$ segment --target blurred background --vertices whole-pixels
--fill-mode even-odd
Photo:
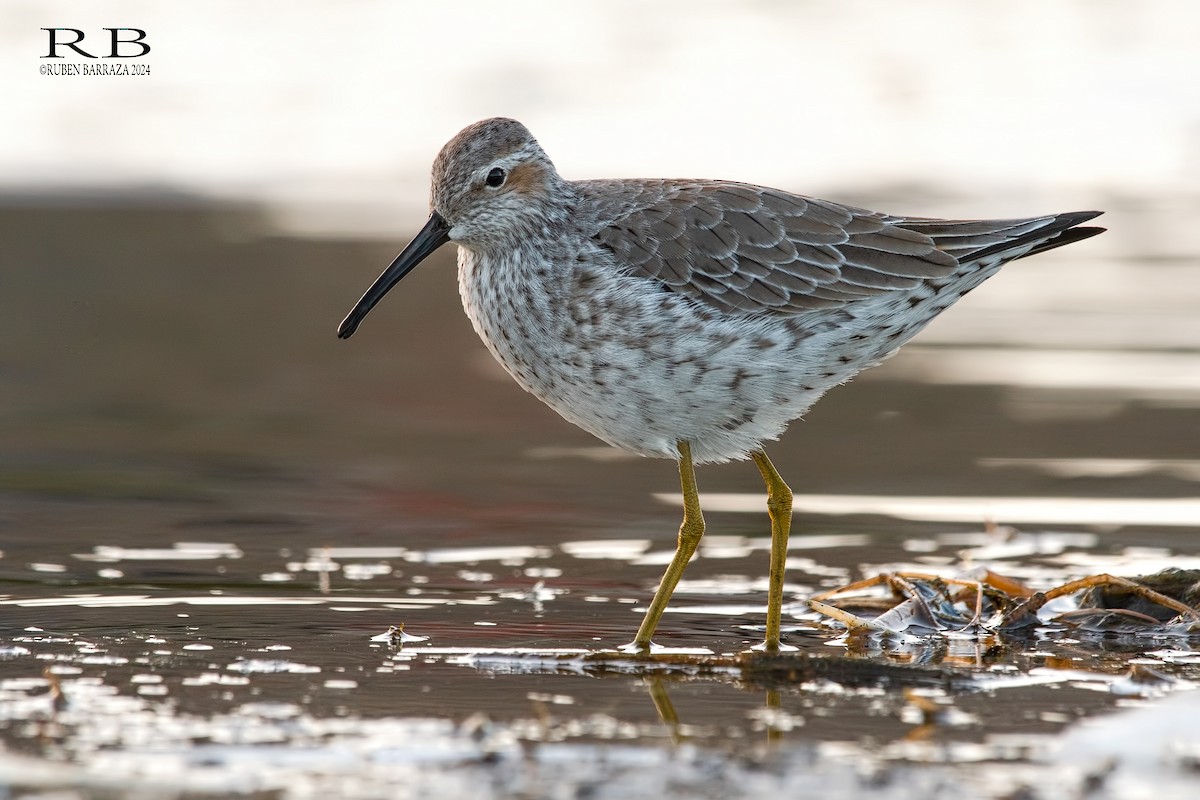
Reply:
[[[898,515],[947,522],[983,519],[1116,526],[1192,525],[1200,470],[1200,229],[1193,223],[1200,208],[1200,7],[1181,0],[882,4],[867,2],[366,2],[5,2],[0,54],[7,123],[0,128],[0,478],[2,530],[10,551],[54,540],[157,540],[197,502],[233,518],[274,520],[284,541],[396,541],[455,535],[555,541],[585,529],[611,536],[636,530],[669,543],[675,515],[653,496],[677,490],[673,465],[635,460],[614,469],[607,450],[523,394],[490,361],[459,310],[449,247],[393,292],[351,342],[334,338],[337,322],[426,217],[429,166],[440,145],[468,122],[498,114],[525,121],[567,177],[686,176],[741,179],[899,213],[956,217],[1017,216],[1097,207],[1110,231],[1097,239],[1011,266],[937,321],[900,356],[827,397],[772,450],[783,474],[818,513],[880,513],[878,497],[931,499]],[[105,25],[145,29],[149,76],[41,76],[51,26],[82,28],[98,46]],[[963,511],[930,511],[944,497],[1059,498],[1058,514],[976,503]],[[703,470],[701,489],[757,495],[758,476],[744,464]]]
[[[443,143],[469,122],[499,114],[526,122],[566,177],[712,177],[749,181],[901,214],[999,218],[1101,208],[1105,235],[1012,265],[939,318],[890,362],[833,391],[768,451],[797,496],[785,606],[787,637],[813,654],[846,654],[805,603],[817,591],[900,566],[957,573],[979,563],[1044,587],[1100,570],[1129,575],[1200,564],[1200,5],[1192,0],[928,0],[918,3],[819,0],[514,2],[3,0],[0,20],[0,784],[13,779],[11,752],[30,753],[25,779],[128,787],[160,775],[165,798],[191,787],[277,787],[282,796],[459,796],[468,790],[422,789],[422,763],[469,781],[442,742],[479,742],[477,713],[521,721],[516,740],[537,739],[550,716],[580,722],[569,735],[665,746],[674,708],[658,680],[555,673],[542,648],[608,648],[627,642],[673,548],[678,517],[675,465],[621,456],[560,419],[501,372],[476,338],[458,303],[453,248],[444,248],[393,290],[349,342],[336,339],[336,325],[426,218],[429,166]],[[1087,668],[1107,681],[1147,647],[1034,639],[1010,649],[983,636],[860,655],[874,668],[898,661],[1023,672],[1009,690],[955,699],[976,722],[935,732],[921,755],[900,695],[791,682],[764,707],[758,685],[688,681],[671,686],[689,742],[735,753],[786,728],[791,742],[860,742],[832,750],[852,777],[840,794],[820,777],[820,797],[877,795],[887,783],[863,759],[893,741],[906,764],[965,757],[970,796],[1033,796],[980,775],[1042,745],[1014,743],[1013,732],[1054,734],[1125,699],[1076,685]],[[760,640],[769,532],[758,471],[741,462],[698,471],[710,530],[660,630],[662,642],[734,653]],[[147,76],[45,75],[48,27],[76,28],[102,53],[106,26],[145,30]],[[650,780],[664,761],[613,759],[580,794],[626,797],[612,770]],[[708,795],[718,792],[710,749],[688,761],[664,755]],[[376,636],[401,623],[435,649],[396,652]],[[779,776],[807,775],[828,758],[784,749]],[[275,784],[246,784],[250,750],[277,766]],[[1146,755],[1136,786],[1163,789],[1163,762]],[[312,788],[298,773],[342,769],[349,781]],[[1079,777],[1087,793],[1112,780],[1114,759]],[[940,749],[952,737],[983,742],[999,733],[996,751]],[[1024,680],[1024,671],[1056,664],[1063,685]],[[322,748],[322,730],[342,731],[361,750]],[[1191,749],[1179,749],[1179,779],[1195,797]],[[519,648],[498,667],[470,655]],[[548,757],[572,771],[576,751]],[[388,790],[361,789],[386,772]],[[433,716],[447,725],[400,727]]]

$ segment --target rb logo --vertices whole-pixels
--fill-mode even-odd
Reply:
[[[85,37],[84,31],[73,28],[41,28],[48,32],[49,53],[41,58],[65,58],[57,53],[58,47],[66,47],[87,58],[137,58],[145,55],[152,49],[144,41],[147,35],[146,31],[135,28],[102,28],[110,33],[110,53],[106,56],[96,56],[84,50],[79,44]],[[140,52],[123,55],[119,52],[123,44],[140,48]],[[59,41],[59,32],[69,32],[75,35],[71,41]],[[122,31],[136,32],[137,36],[123,39],[119,36]]]

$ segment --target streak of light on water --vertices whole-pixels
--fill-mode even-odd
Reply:
[[[875,514],[903,519],[935,522],[977,522],[985,520],[1001,520],[1010,524],[1097,525],[1101,526],[1144,525],[1194,527],[1200,525],[1200,499],[1190,498],[1036,497],[835,495],[795,495],[794,510],[799,513],[840,515],[855,514]],[[763,495],[744,493],[702,493],[701,498],[703,509],[710,511],[761,513],[765,507]],[[665,503],[680,504],[679,496],[656,492],[655,498]]]

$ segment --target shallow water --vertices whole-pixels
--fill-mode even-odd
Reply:
[[[158,199],[154,204],[7,206],[0,221],[11,264],[0,300],[0,777],[14,796],[56,791],[63,797],[248,795],[265,797],[608,796],[882,796],[1051,796],[1092,787],[1094,797],[1195,796],[1200,739],[1195,703],[1200,647],[1193,637],[1092,635],[1051,625],[1019,637],[944,635],[849,643],[804,602],[814,593],[893,568],[963,575],[982,565],[1045,588],[1088,573],[1145,574],[1169,566],[1200,568],[1200,391],[1191,382],[1200,356],[1185,334],[1200,281],[1180,263],[1105,255],[1099,262],[1020,263],[1018,283],[985,287],[886,366],[833,393],[770,451],[798,495],[784,618],[788,642],[800,648],[793,668],[756,671],[718,658],[743,651],[761,637],[768,536],[757,471],[739,463],[699,471],[710,530],[658,633],[660,645],[715,657],[640,662],[607,652],[630,640],[672,547],[678,512],[673,464],[621,457],[563,422],[499,374],[458,309],[449,250],[404,281],[349,343],[334,338],[336,324],[399,244],[303,240],[278,236],[256,211]],[[1078,297],[1068,276],[1099,269],[1126,293]],[[1022,285],[1063,299],[1072,311],[1059,320],[1022,301]],[[414,639],[398,647],[376,638],[399,625]],[[1120,328],[1126,338],[1081,336]],[[1152,290],[1173,281],[1170,299]]]

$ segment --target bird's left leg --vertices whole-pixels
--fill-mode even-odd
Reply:
[[[771,548],[765,642],[759,647],[769,652],[779,652],[782,648],[780,638],[785,566],[793,505],[793,495],[763,450],[758,450],[752,457],[762,476],[767,488],[767,505],[771,523]]]

